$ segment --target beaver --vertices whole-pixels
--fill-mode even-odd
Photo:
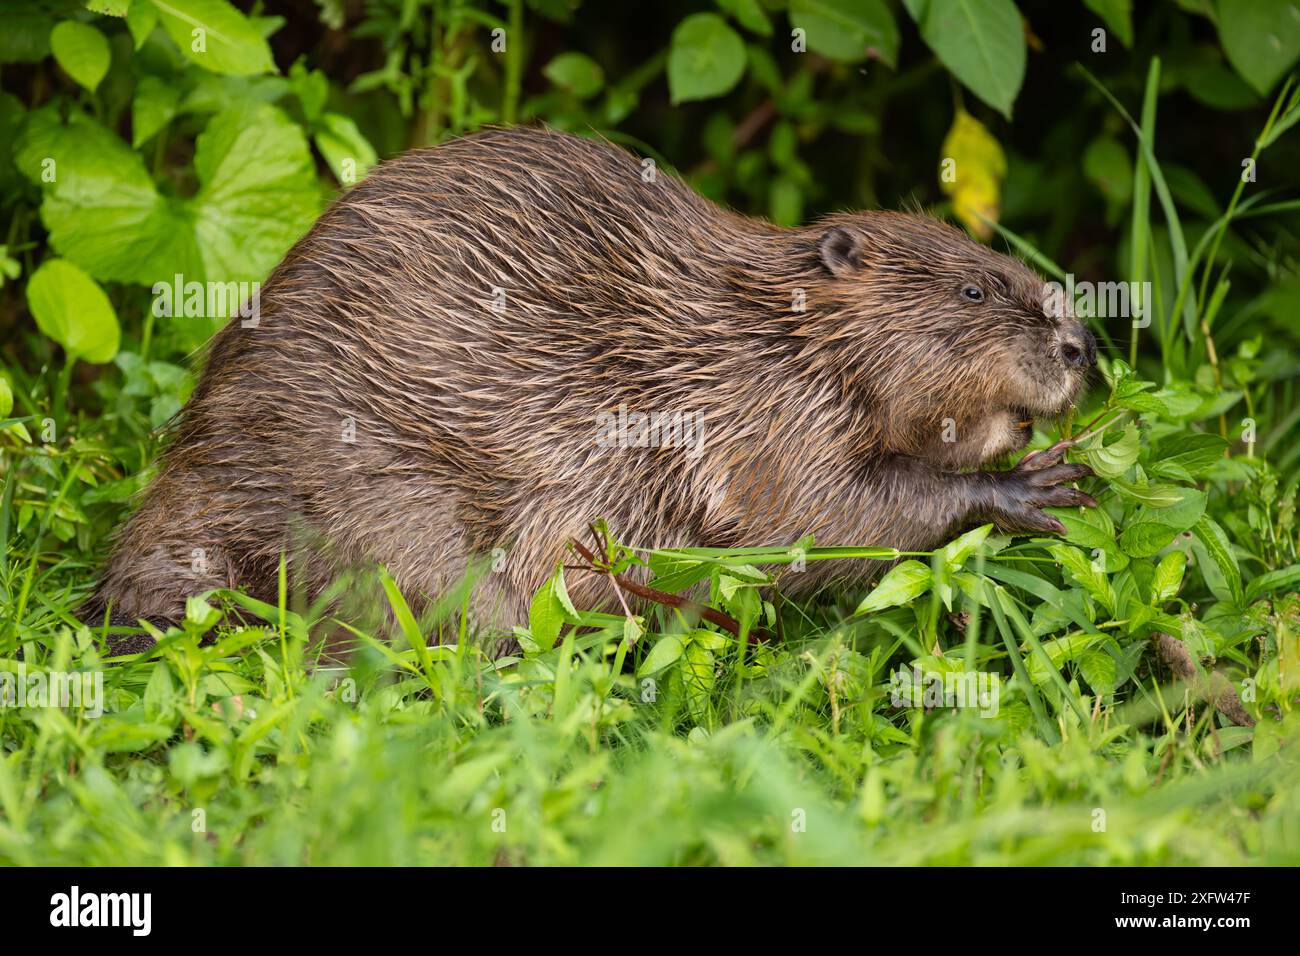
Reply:
[[[925,551],[984,521],[1008,532],[1062,532],[1044,507],[1096,505],[1070,484],[1091,471],[1064,461],[1065,442],[1006,471],[979,470],[1029,442],[1035,416],[1060,416],[1078,399],[1096,355],[1096,341],[1076,319],[1045,306],[1045,282],[1022,262],[991,250],[934,217],[890,211],[839,213],[802,228],[782,228],[723,208],[610,142],[542,128],[489,129],[386,161],[338,198],[263,283],[257,320],[234,318],[211,341],[205,367],[143,501],[123,527],[84,619],[167,624],[183,617],[186,595],[228,586],[274,601],[281,554],[289,551],[294,577],[317,595],[346,569],[383,565],[417,612],[456,584],[477,556],[495,556],[470,598],[475,623],[497,632],[526,621],[530,599],[560,561],[567,541],[600,516],[623,542],[640,547],[788,545],[811,534],[819,544],[867,544]],[[878,563],[822,561],[787,579],[792,597],[840,579],[864,579]],[[594,608],[612,600],[607,579],[581,574],[568,585],[574,602]],[[300,531],[318,545],[292,549]]]

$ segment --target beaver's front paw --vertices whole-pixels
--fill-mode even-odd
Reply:
[[[1009,533],[1048,532],[1063,534],[1067,530],[1061,521],[1041,510],[1048,507],[1097,506],[1096,500],[1089,495],[1069,486],[1069,483],[1094,474],[1088,465],[1064,463],[1064,454],[1074,443],[1067,438],[1045,450],[1028,454],[1012,471],[991,473],[995,480],[990,518],[1001,531]]]

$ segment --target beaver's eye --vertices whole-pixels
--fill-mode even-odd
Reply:
[[[981,302],[984,298],[984,293],[978,286],[972,285],[967,285],[960,291],[963,297],[973,302]]]

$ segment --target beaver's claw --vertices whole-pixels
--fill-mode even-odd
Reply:
[[[1067,438],[1044,450],[1026,455],[1012,471],[993,473],[996,480],[991,518],[1000,530],[1008,533],[1043,532],[1062,534],[1067,530],[1061,521],[1041,510],[1048,507],[1096,507],[1097,501],[1089,495],[1068,484],[1094,474],[1091,468],[1082,464],[1070,464],[1063,461],[1065,453],[1075,443]]]

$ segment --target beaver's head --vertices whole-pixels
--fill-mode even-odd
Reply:
[[[1061,417],[1080,396],[1096,357],[1096,339],[1069,311],[1060,309],[1043,279],[1019,261],[978,244],[961,231],[929,217],[886,211],[834,217],[818,233],[817,252],[841,324],[837,332],[861,358],[863,383],[884,415],[883,430],[891,450],[925,456],[959,468],[981,463],[1027,444],[1035,416]]]

